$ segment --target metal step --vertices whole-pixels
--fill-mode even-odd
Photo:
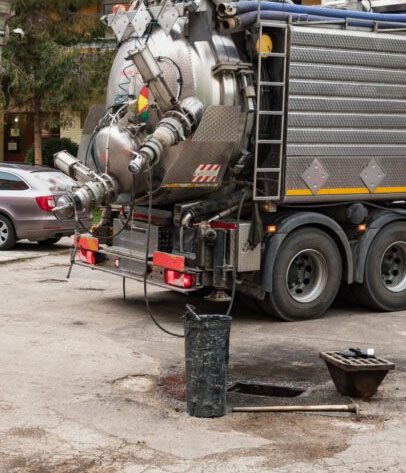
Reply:
[[[271,87],[275,86],[276,87],[284,87],[285,85],[285,83],[283,82],[273,82],[261,81],[259,85],[262,87],[266,86]]]
[[[280,53],[272,52],[268,53],[264,52],[261,52],[261,56],[264,57],[271,57],[286,58],[286,53]]]
[[[258,113],[259,115],[272,116],[282,116],[284,115],[284,111],[269,111],[259,110]]]
[[[265,173],[276,172],[280,172],[281,170],[280,166],[279,168],[257,168],[257,173]]]
[[[283,142],[283,140],[272,140],[260,139],[256,141],[258,142],[256,143],[261,144],[282,144]]]

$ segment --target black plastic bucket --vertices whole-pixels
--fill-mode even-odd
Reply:
[[[185,332],[185,377],[186,389],[187,411],[191,416],[208,418],[225,416],[226,412],[227,373],[229,354],[229,343],[231,323],[232,318],[225,315],[198,315],[189,309],[184,318]]]

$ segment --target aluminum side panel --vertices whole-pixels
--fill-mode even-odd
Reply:
[[[290,36],[288,113],[286,147],[285,201],[322,200],[376,199],[381,195],[386,198],[395,195],[399,198],[406,194],[406,35],[397,33],[380,33],[347,29],[339,30],[326,27],[302,27],[292,26]],[[328,174],[328,178],[317,194],[313,195],[302,177],[316,157]],[[384,173],[384,178],[372,194],[359,176],[374,157]]]

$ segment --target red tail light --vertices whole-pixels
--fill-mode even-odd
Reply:
[[[38,196],[40,197],[36,197],[36,201],[40,209],[47,212],[52,212],[53,209],[56,205],[54,196]]]
[[[165,282],[169,285],[185,288],[189,288],[193,287],[196,283],[196,279],[195,275],[187,274],[172,270],[165,270]]]

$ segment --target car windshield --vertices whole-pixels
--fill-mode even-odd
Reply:
[[[73,187],[77,186],[76,182],[72,179],[62,173],[55,171],[42,171],[40,172],[36,172],[32,174],[37,179],[47,184],[48,190],[55,192],[65,191],[69,190]]]

